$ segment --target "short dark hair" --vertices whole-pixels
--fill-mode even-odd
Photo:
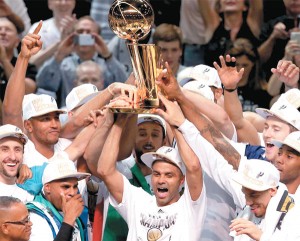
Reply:
[[[153,43],[156,44],[160,41],[169,42],[178,40],[180,44],[180,49],[182,46],[182,42],[183,40],[182,33],[181,29],[177,26],[172,24],[162,23],[164,24],[161,24],[157,27],[156,28],[153,35]]]
[[[9,208],[14,204],[18,203],[22,203],[23,202],[19,199],[14,197],[8,196],[1,196],[0,199],[0,209],[4,209],[5,207],[5,209]]]

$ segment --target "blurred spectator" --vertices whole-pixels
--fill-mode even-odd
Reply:
[[[244,68],[244,72],[242,78],[238,84],[238,94],[242,105],[243,111],[250,111],[254,112],[257,107],[269,108],[269,105],[271,98],[267,91],[267,82],[263,79],[261,70],[260,69],[260,65],[259,58],[256,51],[253,48],[249,40],[240,38],[233,42],[233,47],[226,52],[232,57],[236,57],[236,64],[238,72],[242,68]]]
[[[183,63],[186,66],[195,66],[200,64],[204,64],[204,49],[203,45],[208,43],[212,36],[212,33],[208,31],[210,29],[206,26],[211,23],[210,19],[211,17],[209,12],[204,10],[201,1],[197,0],[181,0],[180,17],[180,27],[182,31],[183,35],[184,50]],[[209,0],[205,3],[209,4],[209,8],[214,8],[215,4],[217,0]]]
[[[205,48],[205,63],[211,67],[216,58],[221,55],[223,56],[237,38],[244,38],[248,39],[255,49],[259,46],[259,37],[263,20],[263,0],[253,0],[249,1],[243,0],[236,1],[218,0],[217,3],[216,8],[212,8],[208,5],[207,0],[198,1],[205,12],[207,11],[205,23],[207,30],[212,37]]]
[[[268,92],[273,98],[271,104],[273,103],[279,98],[280,94],[281,94],[292,88],[299,88],[299,80],[296,81],[298,82],[286,82],[285,78],[281,79],[285,82],[283,82],[279,80],[280,75],[279,74],[281,73],[274,73],[270,78],[268,84]],[[287,60],[291,61],[299,67],[300,67],[300,45],[298,41],[294,40],[289,40],[286,46],[285,45],[285,50],[283,60]],[[279,62],[280,64],[283,62]]]
[[[75,86],[78,86],[84,84],[92,84],[96,86],[98,90],[103,90],[104,88],[104,74],[102,69],[101,66],[90,60],[88,60],[83,62],[76,68],[76,71]]]
[[[100,27],[101,29],[101,35],[106,43],[108,43],[115,35],[111,29],[110,28],[108,22],[108,13],[111,6],[114,1],[115,0],[92,0],[90,12],[90,16],[95,20]]]
[[[20,42],[20,38],[19,38],[17,30],[15,26],[11,21],[6,18],[0,18],[0,64],[1,62],[0,69],[0,99],[3,101],[8,80],[11,75],[17,59],[14,55],[14,52]],[[26,71],[25,86],[25,90],[26,94],[35,92],[36,88],[35,77],[37,71],[34,65],[29,64]]]
[[[53,17],[44,21],[43,20],[43,25],[40,31],[41,39],[43,41],[42,50],[37,54],[31,58],[30,62],[34,64],[39,68],[46,60],[53,56],[58,47],[59,43],[63,40],[73,31],[73,27],[76,22],[76,15],[72,13],[75,7],[76,1],[74,0],[48,0],[48,8],[52,11]],[[39,22],[35,22],[30,29],[30,33],[36,28]]]
[[[176,77],[184,68],[185,70],[185,66],[181,65],[182,49],[182,34],[181,30],[178,26],[170,24],[163,23],[155,28],[155,30],[153,34],[153,43],[159,47],[160,47],[161,55],[163,61],[167,61],[173,72]]]
[[[84,16],[78,20],[75,26],[75,32],[68,36],[65,40],[61,42],[54,56],[44,63],[44,64],[40,69],[37,76],[38,87],[53,92],[53,96],[57,98],[60,107],[65,105],[65,98],[74,86],[76,71],[77,66],[84,61],[91,60],[98,64],[102,67],[104,75],[105,87],[112,83],[118,81],[123,83],[126,79],[126,74],[123,65],[118,61],[114,57],[109,50],[103,39],[100,35],[100,28],[92,18],[88,16]],[[74,41],[77,38],[79,42]],[[81,41],[83,38],[84,42]]]
[[[269,79],[272,73],[269,70],[277,65],[278,61],[283,58],[286,46],[288,42],[290,37],[290,33],[295,31],[299,31],[299,24],[300,4],[300,0],[283,0],[284,6],[285,6],[286,14],[278,17],[269,21],[263,26],[260,39],[262,43],[258,49],[261,60],[263,64],[263,69],[266,75],[267,80]]]
[[[27,11],[26,4],[25,6],[24,0],[0,0],[0,16],[3,17],[7,17],[10,21],[14,23],[17,28],[19,34],[20,32],[22,38],[28,32],[31,25],[31,21]]]

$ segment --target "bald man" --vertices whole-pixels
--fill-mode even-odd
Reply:
[[[29,214],[26,206],[22,203],[20,199],[12,197],[6,196],[2,196],[0,199],[0,241],[28,241],[30,237],[32,223],[29,218]]]

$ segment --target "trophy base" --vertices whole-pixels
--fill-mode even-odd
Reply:
[[[131,114],[151,114],[155,108],[148,109],[138,108],[132,108],[116,107],[112,107],[108,109],[113,113]]]

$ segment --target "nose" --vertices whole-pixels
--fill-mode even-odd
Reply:
[[[246,205],[251,206],[253,203],[252,199],[248,197],[246,197]]]
[[[78,188],[71,187],[69,190],[67,195],[71,197],[75,196],[78,192]]]
[[[284,163],[284,159],[282,153],[281,155],[277,155],[276,159],[275,160],[275,165],[278,164],[283,164]]]
[[[12,160],[16,160],[16,154],[14,150],[11,150],[9,153],[9,158]]]
[[[59,122],[60,121],[55,118],[52,118],[51,121],[51,126],[52,128],[56,128],[57,130],[59,123],[58,125]]]
[[[0,34],[5,34],[6,33],[4,28],[0,28]]]
[[[152,137],[150,134],[148,137],[147,135],[146,143],[148,144],[152,144],[153,140],[152,141]]]
[[[165,182],[165,177],[162,175],[161,174],[158,180],[159,185],[160,184],[164,184]]]
[[[270,128],[265,128],[267,129],[264,129],[263,133],[264,137],[268,138],[272,136]]]

